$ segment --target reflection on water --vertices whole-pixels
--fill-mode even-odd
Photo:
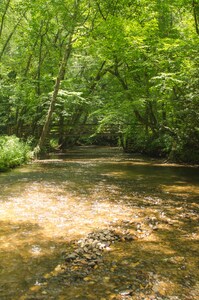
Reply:
[[[199,192],[199,176],[197,168],[165,164],[156,160],[147,160],[140,156],[134,157],[120,153],[118,149],[100,148],[80,148],[63,155],[53,155],[47,159],[40,160],[26,166],[4,174],[0,174],[0,187],[1,191],[0,202],[0,292],[1,299],[18,299],[33,285],[38,281],[40,277],[54,268],[59,261],[61,253],[71,241],[79,238],[96,229],[108,227],[111,222],[119,222],[155,213],[170,220],[173,226],[181,226],[181,231],[190,239],[190,234],[194,233],[190,224],[186,225],[190,232],[184,228],[183,219],[193,217],[198,206]],[[151,246],[154,251],[158,250],[164,236],[155,236],[156,245],[151,241]],[[174,252],[173,247],[168,242],[163,251]],[[146,256],[146,246],[143,242],[139,249],[143,248]],[[65,299],[73,299],[65,295]],[[174,220],[174,216],[180,217]]]

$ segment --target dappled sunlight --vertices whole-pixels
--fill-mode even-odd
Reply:
[[[15,220],[15,222],[29,222],[38,226],[43,237],[57,238],[61,237],[68,240],[76,238],[82,234],[84,234],[96,228],[107,224],[114,219],[121,219],[131,214],[131,211],[123,205],[114,204],[106,200],[97,201],[95,198],[95,193],[99,195],[100,191],[98,190],[93,193],[93,196],[86,199],[76,196],[71,195],[63,190],[62,194],[60,194],[61,190],[59,187],[38,183],[34,183],[22,192],[20,197],[9,197],[9,201],[6,203],[2,202],[0,205],[1,217],[1,221],[10,221]]]
[[[117,177],[115,178],[119,177],[124,178],[126,174],[126,172],[124,171],[119,171],[115,172],[111,172],[103,174],[102,175],[110,177]]]
[[[123,243],[113,246],[105,256],[107,260],[119,261],[118,274],[114,272],[114,267],[110,267],[114,275],[112,279],[103,280],[97,284],[95,278],[90,281],[96,284],[99,294],[104,292],[104,287],[108,289],[116,288],[117,281],[124,285],[125,277],[127,282],[130,272],[135,275],[138,269],[142,269],[148,281],[153,270],[154,289],[160,289],[162,293],[170,287],[175,290],[177,285],[177,291],[180,286],[176,281],[181,279],[177,264],[180,264],[180,268],[184,266],[184,257],[190,256],[189,262],[186,261],[186,268],[190,271],[194,266],[196,247],[198,240],[198,232],[196,227],[198,206],[196,199],[198,192],[198,176],[195,168],[190,168],[162,165],[153,161],[145,161],[141,156],[129,162],[127,157],[115,153],[114,157],[104,156],[91,158],[81,150],[81,157],[77,152],[72,156],[40,160],[2,175],[0,179],[1,194],[0,209],[0,258],[3,262],[0,271],[1,288],[10,298],[18,300],[22,290],[32,293],[39,293],[38,282],[43,275],[52,273],[54,277],[59,276],[56,267],[62,258],[61,253],[72,247],[73,241],[81,238],[92,232],[108,228],[124,232],[127,230],[136,239],[131,243]],[[73,297],[79,288],[80,293],[85,289],[90,293],[93,285],[87,281],[75,289],[70,288],[67,292]],[[55,293],[65,296],[65,291],[55,283]],[[95,270],[97,278],[105,272],[104,278],[108,278],[105,271]],[[173,278],[167,273],[171,271]],[[191,247],[190,253],[186,252]],[[8,285],[7,278],[10,280]]]
[[[198,187],[195,185],[189,185],[185,182],[177,182],[178,184],[173,185],[169,186],[163,185],[160,186],[163,191],[169,193],[175,194],[176,195],[185,197],[191,195],[195,195],[199,197],[199,187]]]

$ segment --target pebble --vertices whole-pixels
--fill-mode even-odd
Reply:
[[[78,265],[82,264],[83,265],[87,264],[90,267],[95,267],[101,260],[104,251],[106,250],[110,250],[110,245],[116,241],[130,241],[134,240],[134,237],[128,232],[121,234],[118,233],[113,230],[105,229],[106,230],[102,230],[99,232],[93,232],[88,234],[85,238],[81,239],[76,242],[77,247],[78,248],[74,250],[74,252],[66,256],[65,259],[66,263],[69,263],[73,265]]]
[[[121,297],[122,296],[126,296],[134,294],[133,293],[133,291],[131,290],[128,290],[120,292]]]

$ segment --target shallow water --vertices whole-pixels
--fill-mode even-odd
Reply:
[[[198,299],[198,235],[199,175],[198,168],[172,164],[166,164],[161,161],[123,154],[118,149],[83,147],[60,155],[56,154],[28,165],[0,175],[0,299],[137,299],[177,299]],[[111,226],[128,228],[139,237],[135,242],[115,245],[110,253],[105,254],[106,264],[92,273],[93,279],[68,286],[59,283],[59,277],[51,281],[44,291],[39,289],[41,278],[53,270],[62,259],[62,252],[71,247],[71,242],[78,239],[95,230],[107,228]],[[127,289],[132,286],[139,274],[151,287],[151,292],[137,280],[138,284],[130,298],[120,291]],[[155,219],[159,230],[150,231],[151,222],[147,219]],[[112,266],[112,261],[117,261],[117,269]]]

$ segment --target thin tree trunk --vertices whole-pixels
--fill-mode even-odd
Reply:
[[[199,36],[199,2],[195,0],[193,0],[192,2],[193,10],[195,24],[196,32]]]
[[[0,61],[2,57],[11,39],[16,30],[20,23],[22,19],[21,17],[16,24],[13,29],[10,33],[3,47],[3,48],[0,53]]]
[[[6,14],[10,4],[11,0],[8,0],[6,4],[6,6],[4,12],[2,16],[0,27],[0,38],[1,38],[4,25]]]
[[[41,33],[42,27],[43,26],[41,23],[40,28],[38,34],[32,48],[31,53],[28,58],[26,66],[24,73],[24,77],[26,77],[29,71],[31,63],[32,57],[33,59],[33,54],[37,45],[38,44]]]
[[[79,121],[85,111],[83,105],[82,107],[78,109],[79,110],[75,112],[72,118],[69,122],[70,126],[72,126],[66,133],[63,128],[64,124],[64,117],[62,116],[60,116],[59,128],[59,144],[61,148],[66,146],[66,138],[64,138],[68,135],[73,135],[74,130],[77,131],[77,129],[75,126],[78,124],[80,127],[85,124],[86,121],[88,117],[88,113],[86,111],[86,115],[82,123],[80,125]],[[97,85],[97,84],[100,80],[108,71],[108,69],[104,69],[104,67],[106,63],[106,61],[103,61],[102,64],[95,77],[92,84],[91,85],[86,96],[88,97],[91,93],[92,94]],[[77,134],[78,137],[74,140],[74,142],[77,141],[81,134],[81,129]]]
[[[60,148],[61,148],[64,141],[64,117],[61,113],[59,116],[59,130],[58,128],[59,132],[58,145]],[[62,107],[64,110],[63,104]]]
[[[44,145],[46,137],[48,133],[52,115],[54,111],[54,109],[57,98],[58,93],[60,88],[61,80],[63,80],[65,73],[66,67],[71,53],[72,47],[72,42],[73,32],[71,32],[69,38],[69,40],[66,46],[61,64],[56,81],[54,88],[53,94],[51,100],[45,123],[38,143],[36,149],[37,147],[36,152],[42,151],[41,150]]]
[[[72,26],[71,30],[68,36],[68,41],[66,45],[65,46],[64,52],[62,60],[56,80],[53,93],[50,104],[45,123],[44,124],[40,138],[37,145],[35,149],[36,154],[41,151],[45,143],[45,140],[49,131],[50,123],[57,99],[58,94],[60,87],[61,82],[64,78],[68,61],[72,50],[72,46],[73,42],[77,39],[73,40],[73,36],[75,31],[75,27],[78,26],[76,22],[78,17],[79,7],[81,0],[74,0],[73,6],[74,10]]]
[[[41,71],[42,63],[43,63],[46,56],[45,54],[43,58],[42,55],[42,54],[44,39],[45,35],[47,35],[48,31],[49,24],[49,20],[48,19],[45,30],[42,34],[43,24],[44,26],[43,22],[41,23],[40,32],[40,37],[39,54],[39,58],[37,72],[37,94],[40,95],[41,95],[41,81],[40,83],[41,77]]]
[[[31,51],[33,52],[29,55],[28,59],[24,73],[24,77],[26,77],[29,71],[31,63],[31,61],[33,57],[33,53],[36,47],[38,42],[39,37],[38,35],[37,39],[36,39]]]
[[[42,55],[43,39],[43,35],[41,35],[40,39],[39,54],[39,58],[37,72],[37,95],[41,95],[41,82],[40,84],[41,76],[41,71],[42,59]]]

